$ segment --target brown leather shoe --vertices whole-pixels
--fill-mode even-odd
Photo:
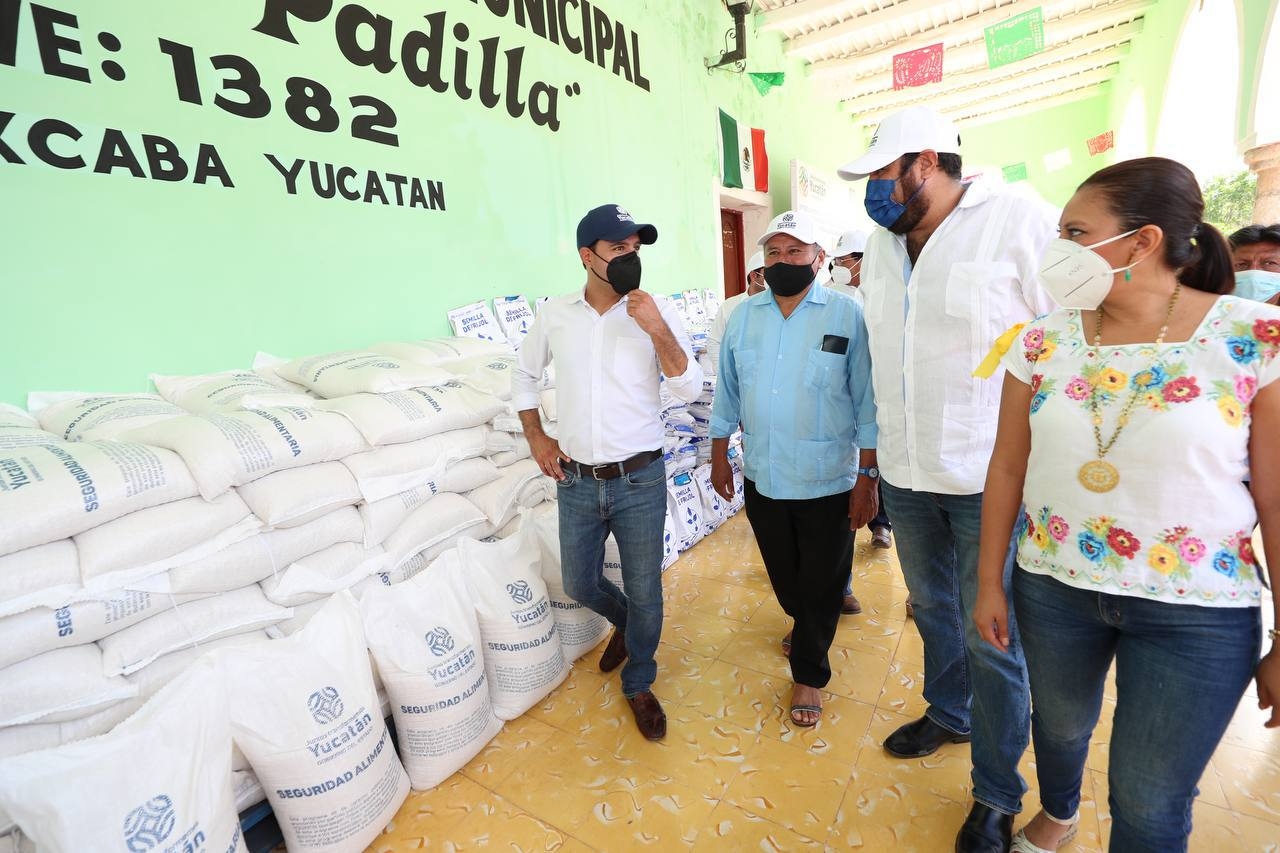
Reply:
[[[858,599],[852,594],[843,596],[842,600],[841,613],[847,615],[853,615],[860,614],[863,608]]]
[[[659,740],[665,737],[667,725],[666,716],[656,696],[650,690],[626,698],[633,712],[638,730],[647,740]]]
[[[600,658],[599,667],[602,672],[609,673],[621,665],[628,655],[625,643],[625,631],[616,628]]]

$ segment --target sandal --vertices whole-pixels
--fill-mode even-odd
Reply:
[[[789,657],[791,653],[792,645],[792,631],[788,631],[786,635],[781,639],[782,652],[784,656]]]
[[[793,724],[800,727],[806,728],[815,726],[819,720],[823,709],[821,705],[801,704],[794,704],[790,706],[790,717]],[[806,712],[815,714],[819,717],[811,722],[805,722],[796,718],[797,712]]]
[[[1061,826],[1069,826],[1068,830],[1052,850],[1040,847],[1028,840],[1025,834],[1025,827],[1017,832],[1012,839],[1009,853],[1054,853],[1072,842],[1077,834],[1079,819],[1079,812],[1067,821],[1057,819],[1042,810],[1042,812],[1048,820]]]

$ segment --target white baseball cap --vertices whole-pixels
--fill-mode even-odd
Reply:
[[[885,118],[874,133],[869,148],[862,156],[838,169],[839,177],[855,182],[888,165],[905,154],[931,150],[939,153],[960,154],[960,136],[954,124],[930,108],[923,106],[912,106]]]
[[[748,261],[746,271],[748,274],[764,267],[763,251],[757,250],[750,258]]]
[[[787,234],[807,244],[819,244],[819,231],[813,219],[806,213],[799,211],[786,211],[775,217],[770,223],[767,230],[757,241],[757,245],[763,247],[770,238],[778,234]]]
[[[841,234],[832,253],[833,257],[842,257],[852,254],[864,254],[869,234],[862,230],[851,230]]]

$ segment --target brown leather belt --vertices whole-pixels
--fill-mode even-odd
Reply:
[[[663,454],[661,450],[653,450],[640,453],[621,462],[591,466],[571,460],[561,464],[564,470],[576,473],[581,479],[592,478],[598,480],[609,480],[641,469],[661,458]]]

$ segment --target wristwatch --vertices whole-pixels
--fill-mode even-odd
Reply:
[[[863,468],[861,467],[857,469],[857,474],[866,476],[874,481],[880,477],[880,471],[877,467],[873,466],[871,467]]]

